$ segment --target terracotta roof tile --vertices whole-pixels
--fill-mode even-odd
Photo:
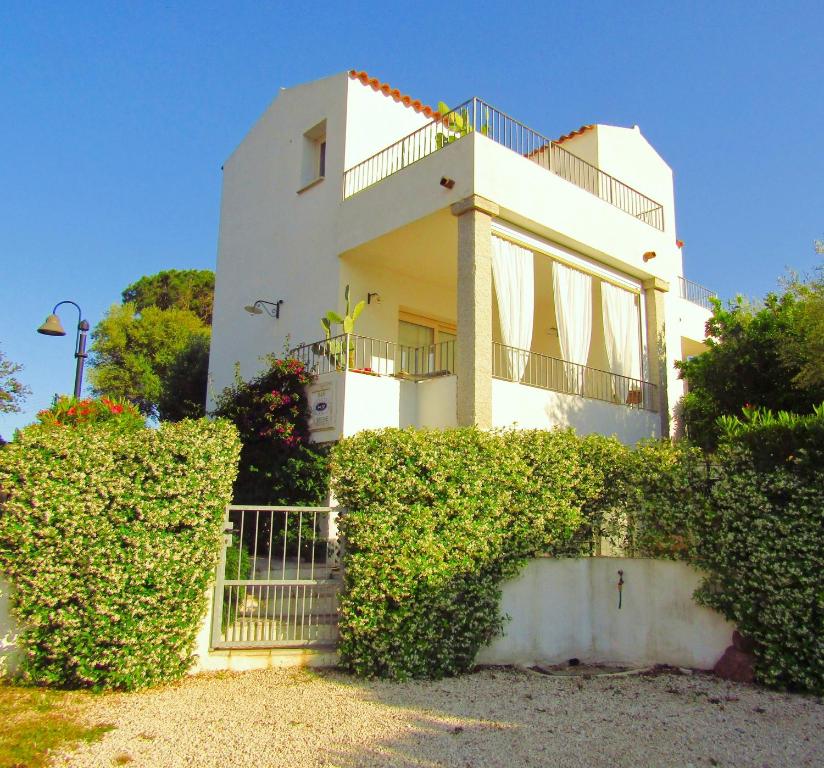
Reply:
[[[367,72],[363,71],[358,71],[353,69],[349,71],[349,77],[355,80],[359,80],[363,85],[372,87],[376,91],[380,92],[405,106],[413,109],[417,112],[422,113],[427,117],[437,118],[438,112],[434,109],[418,100],[413,100],[410,96],[403,94],[397,89],[392,87],[376,78],[369,76]]]
[[[565,141],[575,137],[595,128],[595,124],[591,124],[587,125],[584,125],[579,128],[568,133],[564,135],[557,139],[555,143],[559,144]]]

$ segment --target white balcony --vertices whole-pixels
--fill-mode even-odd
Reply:
[[[309,387],[312,435],[316,442],[334,441],[363,430],[391,427],[444,428],[457,426],[456,409],[457,378],[454,373],[455,347],[460,340],[414,348],[383,340],[351,334],[296,347],[291,353],[316,375],[316,381]],[[501,428],[542,429],[571,426],[581,434],[596,433],[616,436],[628,445],[644,438],[658,436],[657,389],[653,384],[538,354],[493,343],[492,426]],[[514,358],[526,362],[519,382],[513,380],[517,367],[510,364]]]

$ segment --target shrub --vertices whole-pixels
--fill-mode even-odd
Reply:
[[[205,592],[213,575],[222,538],[223,511],[236,473],[239,446],[235,428],[223,421],[185,421],[152,429],[121,429],[114,420],[64,429],[35,425],[20,432],[16,440],[0,453],[0,482],[4,495],[0,511],[0,568],[14,585],[13,609],[23,628],[24,671],[32,682],[59,686],[130,689],[175,679],[188,670],[193,643],[206,608]]]
[[[305,386],[314,380],[301,361],[290,358],[278,358],[272,355],[267,358],[268,368],[250,381],[243,381],[238,372],[234,385],[227,388],[218,396],[214,415],[228,419],[238,428],[242,445],[240,467],[233,494],[234,502],[241,504],[274,504],[325,503],[328,492],[328,450],[309,443],[308,404]]]
[[[345,588],[340,600],[340,654],[343,665],[361,675],[397,678],[450,676],[471,668],[478,649],[502,629],[498,608],[502,581],[516,574],[526,559],[542,552],[566,553],[588,549],[592,529],[601,524],[587,517],[585,508],[598,509],[608,468],[587,460],[587,451],[620,458],[625,451],[614,439],[595,437],[579,440],[571,430],[488,433],[469,428],[441,431],[387,430],[362,433],[342,441],[333,451],[333,489],[345,511],[338,523],[346,541]]]
[[[732,620],[755,647],[757,678],[767,685],[824,692],[824,592],[820,583],[824,556],[824,409],[804,417],[753,412],[721,425],[724,436],[716,454],[708,455],[686,443],[648,442],[631,449],[601,436],[577,437],[572,431],[534,432],[482,432],[472,429],[438,431],[388,430],[365,432],[342,441],[332,452],[333,489],[344,510],[338,525],[345,538],[345,588],[340,600],[340,654],[343,665],[358,674],[396,678],[449,676],[471,668],[478,649],[503,628],[498,606],[502,581],[515,575],[523,562],[539,553],[575,557],[593,554],[604,540],[629,556],[685,559],[706,574],[695,598]]]
[[[724,438],[706,477],[707,497],[693,497],[690,511],[697,534],[691,561],[709,573],[697,596],[699,601],[724,613],[755,646],[757,680],[775,687],[824,692],[824,589],[821,582],[824,559],[824,409],[811,416],[774,416],[766,412],[748,414],[737,427],[727,424]],[[691,474],[700,481],[703,468],[692,465]]]

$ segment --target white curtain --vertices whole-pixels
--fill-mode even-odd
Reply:
[[[523,376],[527,363],[532,340],[534,309],[534,268],[532,251],[493,235],[492,240],[492,271],[500,318],[502,343],[508,348],[503,356],[506,361],[508,377],[514,381],[519,382]]]
[[[556,318],[562,359],[578,365],[565,365],[568,390],[577,394],[584,394],[583,369],[576,366],[585,366],[588,360],[592,331],[592,280],[589,275],[556,262],[553,262],[553,282]]]
[[[626,290],[606,282],[601,282],[602,306],[605,338],[607,355],[610,371],[615,374],[637,380],[641,378],[640,353],[640,330],[639,313],[635,295]],[[623,400],[630,397],[629,391],[636,390],[636,385],[630,382],[620,381],[617,393]]]

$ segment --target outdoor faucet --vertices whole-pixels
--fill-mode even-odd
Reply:
[[[622,589],[624,582],[623,576],[624,572],[623,570],[618,570],[619,579],[617,584],[619,595],[618,605],[618,609],[622,609]]]

